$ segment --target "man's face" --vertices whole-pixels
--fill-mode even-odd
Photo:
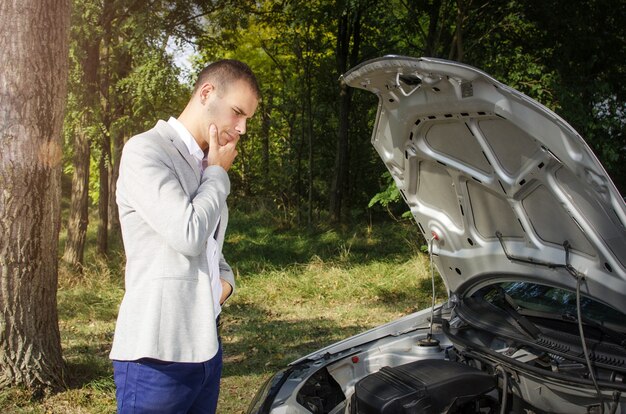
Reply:
[[[217,126],[219,134],[218,141],[220,145],[224,145],[237,137],[246,133],[247,124],[247,120],[253,116],[257,108],[258,100],[255,94],[245,81],[238,81],[228,86],[225,90],[214,89],[209,96],[207,108],[210,120],[209,121]]]

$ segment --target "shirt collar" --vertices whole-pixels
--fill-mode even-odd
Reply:
[[[178,135],[185,144],[188,149],[190,154],[201,164],[204,157],[204,153],[192,135],[183,124],[174,117],[170,117],[167,122],[171,126],[174,128]]]

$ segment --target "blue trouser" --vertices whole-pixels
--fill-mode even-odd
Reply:
[[[135,361],[113,361],[114,375],[118,414],[145,414],[149,413],[170,414],[184,414],[215,413],[219,394],[219,386],[222,368],[222,347],[221,342],[217,353],[211,360],[201,363],[172,363],[146,359],[142,359]]]

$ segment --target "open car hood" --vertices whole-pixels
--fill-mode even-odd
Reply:
[[[542,105],[475,68],[455,62],[429,58],[388,56],[366,62],[350,70],[342,78],[348,85],[375,93],[379,98],[378,113],[372,137],[372,142],[394,179],[426,240],[432,239],[432,251],[435,263],[454,301],[484,284],[500,280],[529,280],[576,290],[578,277],[582,293],[626,312],[626,205],[602,166],[578,133],[560,117]]]

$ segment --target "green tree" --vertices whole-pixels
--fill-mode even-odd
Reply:
[[[82,271],[87,228],[89,220],[88,210],[89,202],[89,178],[91,142],[98,129],[99,112],[98,107],[100,44],[101,31],[99,28],[101,8],[99,3],[75,1],[72,9],[70,71],[67,112],[65,126],[65,135],[72,153],[71,158],[72,188],[65,246],[63,260],[77,269]]]
[[[106,255],[110,230],[117,233],[119,222],[115,200],[115,189],[122,146],[130,136],[148,128],[160,117],[175,115],[190,91],[179,79],[179,73],[167,49],[170,42],[188,40],[199,34],[201,17],[221,7],[225,2],[208,5],[202,1],[154,1],[148,9],[143,1],[101,0],[75,1],[72,28],[72,71],[65,130],[67,154],[73,154],[67,169],[73,171],[72,197],[67,228],[69,233],[63,258],[78,268],[82,268],[89,212],[89,199],[97,206],[97,251]]]

